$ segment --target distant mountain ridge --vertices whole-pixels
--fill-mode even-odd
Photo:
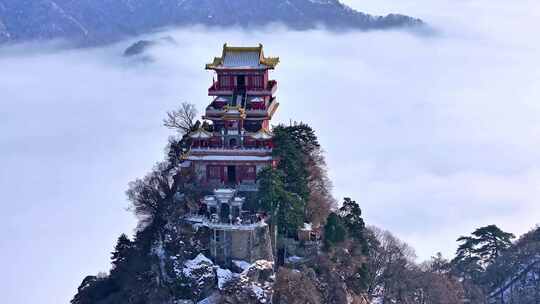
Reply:
[[[374,16],[356,11],[338,0],[163,0],[0,0],[0,43],[64,38],[85,44],[103,43],[151,31],[162,27],[200,24],[210,26],[230,26],[253,27],[266,25],[279,22],[296,29],[307,29],[322,25],[332,29],[352,29],[367,30],[421,26],[423,22],[419,19],[397,14],[392,14],[385,16]]]

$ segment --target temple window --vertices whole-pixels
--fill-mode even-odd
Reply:
[[[242,179],[245,180],[250,181],[254,181],[256,178],[256,167],[254,166],[242,166]]]
[[[221,179],[221,174],[222,168],[219,166],[208,166],[208,178],[211,180]]]
[[[220,83],[220,87],[222,87],[226,88],[230,87],[230,76],[227,76],[223,75],[219,77]]]
[[[262,77],[260,76],[253,76],[253,87],[258,88],[262,88]]]

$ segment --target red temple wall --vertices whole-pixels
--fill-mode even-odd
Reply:
[[[258,169],[262,168],[266,166],[272,165],[272,163],[264,164],[265,165],[252,163],[242,164],[226,163],[228,164],[208,164],[203,172],[204,176],[200,176],[203,182],[208,183],[218,182],[223,183],[233,182],[238,183],[245,181],[252,182],[256,180]],[[232,181],[228,181],[227,166],[236,166],[236,180]]]

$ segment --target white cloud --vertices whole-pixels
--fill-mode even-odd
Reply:
[[[438,36],[428,37],[399,32],[378,32],[333,34],[320,31],[297,32],[275,29],[261,32],[219,31],[197,28],[167,32],[177,40],[178,46],[161,46],[151,50],[155,63],[141,64],[119,57],[128,42],[104,48],[58,51],[54,47],[28,46],[0,50],[0,185],[4,218],[0,235],[3,260],[9,261],[0,286],[6,303],[66,303],[84,276],[108,268],[109,253],[117,236],[134,228],[133,216],[123,210],[127,205],[124,194],[127,182],[147,172],[155,161],[159,161],[169,132],[160,125],[163,114],[184,99],[196,103],[201,110],[210,101],[205,92],[213,78],[202,66],[220,51],[221,43],[242,44],[264,43],[268,55],[281,55],[282,62],[273,76],[278,79],[280,107],[277,121],[302,120],[314,126],[326,150],[337,196],[351,196],[361,204],[368,222],[389,229],[418,249],[420,257],[425,258],[439,250],[449,254],[455,249],[455,238],[485,224],[495,223],[519,235],[540,221],[539,193],[540,171],[538,151],[540,147],[539,42],[535,38],[539,5],[531,1],[520,1],[508,7],[500,1],[419,1],[376,4],[421,17],[440,27]]]

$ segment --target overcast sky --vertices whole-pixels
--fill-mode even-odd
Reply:
[[[336,197],[350,196],[361,204],[367,223],[386,228],[415,247],[421,260],[441,251],[449,257],[455,249],[455,239],[479,226],[493,223],[519,235],[540,223],[540,88],[540,41],[536,35],[540,24],[540,4],[530,1],[471,0],[467,1],[388,0],[370,1],[348,0],[357,9],[377,13],[401,12],[424,18],[436,29],[437,35],[429,36],[400,32],[381,32],[334,34],[322,31],[290,32],[279,28],[261,32],[186,30],[173,30],[156,36],[171,35],[178,43],[152,49],[153,63],[139,64],[119,56],[131,40],[103,48],[80,50],[59,50],[53,45],[27,45],[0,49],[0,176],[2,219],[0,226],[0,245],[4,267],[0,283],[4,303],[67,303],[85,275],[109,270],[109,255],[120,232],[132,234],[136,219],[125,210],[128,205],[124,193],[128,182],[147,173],[155,162],[161,160],[169,131],[160,125],[166,111],[185,101],[196,103],[201,111],[210,100],[205,94],[213,76],[202,67],[214,56],[220,54],[222,43],[248,45],[263,42],[267,55],[280,56],[282,61],[273,75],[279,82],[278,98],[281,104],[275,121],[299,120],[314,126],[326,152]]]

